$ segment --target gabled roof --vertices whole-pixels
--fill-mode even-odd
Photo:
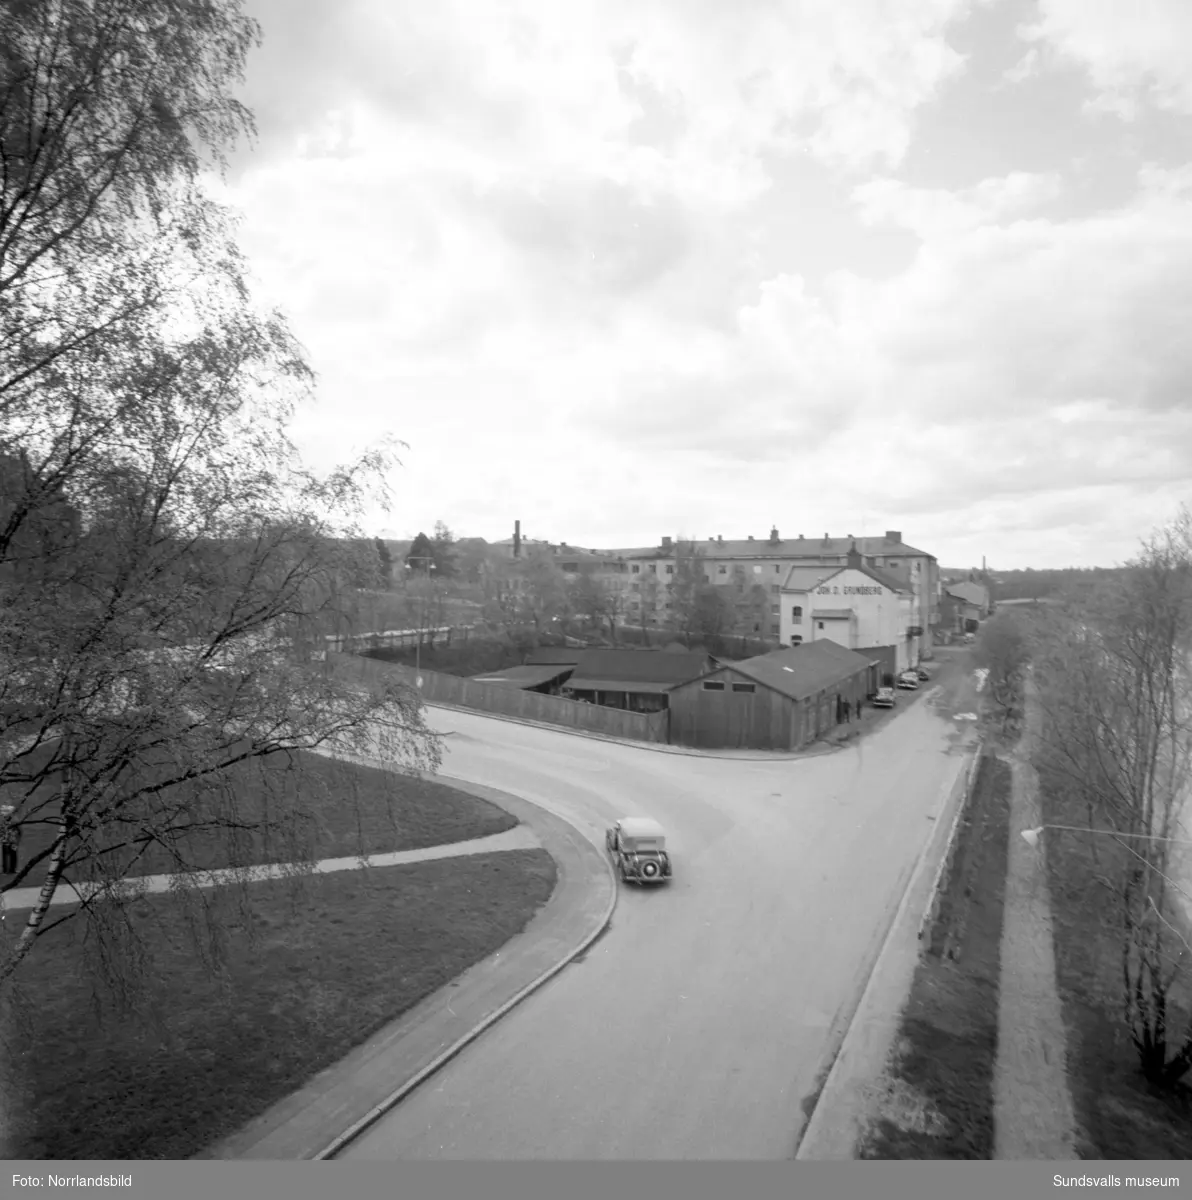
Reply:
[[[826,687],[849,678],[868,668],[871,662],[867,657],[829,641],[815,641],[742,661],[724,669],[744,676],[793,699],[799,700],[815,694]]]
[[[895,577],[865,565],[839,565],[830,567],[796,566],[791,568],[783,585],[783,591],[806,593],[812,591],[846,570],[854,570],[872,579],[886,589],[899,593],[908,593],[911,589]]]
[[[550,665],[524,665],[481,674],[471,677],[474,682],[500,684],[529,689],[567,676],[572,670],[571,664],[556,664]]]
[[[810,592],[827,580],[844,568],[837,566],[793,566],[789,571],[783,586],[783,591]]]
[[[978,606],[984,605],[988,599],[988,592],[984,585],[974,582],[966,581],[949,585],[944,589],[953,596]]]

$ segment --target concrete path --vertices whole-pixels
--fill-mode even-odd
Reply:
[[[369,867],[387,867],[457,856],[540,848],[543,844],[530,828],[519,827],[488,837],[406,851],[394,852],[364,857],[358,856],[321,860],[306,868],[291,864],[267,864],[239,870],[223,870],[195,874],[191,887],[210,888],[238,881],[254,883],[283,878],[308,869],[315,874],[326,874]],[[170,890],[177,876],[168,874],[131,877],[121,882],[129,893],[163,894]],[[40,887],[25,887],[12,890],[0,896],[0,910],[11,912],[32,909],[40,892]],[[73,886],[61,885],[51,902],[52,907],[76,904],[100,890],[99,885],[80,883]]]
[[[1027,680],[1025,728],[1022,739],[1008,759],[1013,775],[1009,848],[1001,954],[997,1058],[994,1084],[995,1158],[1010,1161],[1049,1161],[1077,1159],[1076,1122],[1066,1074],[1066,1040],[1057,985],[1049,896],[1043,847],[1031,848],[1019,832],[1042,825],[1037,776],[1029,757],[1038,734],[1039,711],[1032,684]]]
[[[297,1093],[280,1102],[240,1132],[196,1157],[209,1159],[301,1160],[329,1156],[348,1133],[365,1127],[446,1064],[529,994],[546,983],[597,939],[611,919],[618,891],[607,857],[571,824],[518,796],[440,773],[436,778],[500,806],[524,822],[523,843],[545,848],[557,864],[558,880],[553,896],[524,929],[495,953],[370,1038],[339,1063],[316,1076]],[[451,853],[470,845],[475,854],[518,831],[436,849]]]

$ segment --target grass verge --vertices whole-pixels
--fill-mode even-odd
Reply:
[[[137,901],[128,912],[152,955],[155,978],[132,1013],[86,969],[85,926],[70,921],[47,938],[20,968],[5,1018],[12,1044],[5,1047],[13,1078],[5,1082],[8,1111],[18,1111],[13,1157],[36,1159],[185,1159],[236,1130],[521,931],[554,891],[557,868],[545,850],[479,855],[314,878],[301,905],[284,884],[258,883],[251,913],[245,915],[221,889],[205,894],[218,927],[226,931],[221,972],[199,953],[178,909],[159,896]]]
[[[275,754],[235,765],[215,780],[168,789],[156,805],[176,812],[179,826],[188,826],[173,843],[191,869],[208,870],[236,866],[381,853],[418,849],[497,834],[516,827],[517,819],[494,804],[437,781],[302,752]],[[39,815],[44,823],[26,825],[21,847],[23,862],[39,852],[52,839],[56,807],[51,801]],[[133,866],[134,875],[164,873],[178,869],[165,849],[154,845]],[[226,828],[232,815],[244,828],[232,833]],[[210,820],[219,821],[225,828],[201,827]],[[26,884],[41,883],[37,875]]]
[[[874,1119],[858,1147],[859,1159],[989,1159],[994,1154],[993,1081],[997,1050],[999,972],[1011,794],[1010,767],[989,753],[980,760],[939,911],[918,966]]]
[[[1192,1160],[1192,1091],[1185,1083],[1170,1093],[1153,1087],[1144,1079],[1122,1015],[1121,938],[1113,910],[1114,897],[1096,878],[1117,879],[1127,853],[1108,839],[1064,833],[1049,835],[1041,845],[1046,856],[1059,989],[1068,1043],[1068,1078],[1080,1133],[1080,1157],[1101,1160]],[[1087,808],[1040,759],[1038,765],[1043,819],[1048,824],[1087,827]],[[1168,1028],[1175,1043],[1187,1034],[1192,1013],[1192,984],[1185,969],[1169,997]]]

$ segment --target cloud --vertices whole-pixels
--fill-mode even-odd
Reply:
[[[853,189],[852,198],[858,206],[860,218],[867,225],[889,224],[910,230],[926,241],[1001,222],[1006,217],[1018,216],[1055,200],[1061,193],[1061,183],[1057,173],[1039,174],[1017,172],[1003,177],[986,179],[972,187],[959,190],[913,188],[895,179],[883,178],[874,179]]]
[[[1093,107],[1131,119],[1147,104],[1186,115],[1192,113],[1192,7],[1183,0],[1139,0],[1128,5],[1108,0],[1040,0],[1038,19],[1020,29],[1023,40],[1049,47],[1059,59],[1083,66],[1099,94]]]

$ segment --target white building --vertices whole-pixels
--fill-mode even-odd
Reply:
[[[782,588],[780,610],[780,640],[783,645],[826,639],[853,650],[882,646],[894,648],[894,671],[904,670],[918,662],[922,635],[915,632],[916,595],[902,582],[863,564],[861,555],[853,550],[844,567],[796,566],[789,571]]]

